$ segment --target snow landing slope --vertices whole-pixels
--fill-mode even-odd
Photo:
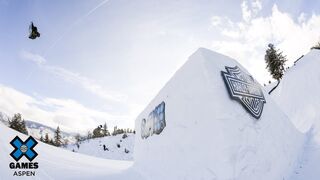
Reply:
[[[39,144],[33,149],[39,154],[33,161],[39,162],[39,167],[36,171],[36,175],[35,179],[113,179],[128,179],[128,178],[136,180],[141,179],[141,177],[130,168],[133,162],[129,161],[122,161],[102,159],[77,153],[70,152],[70,151],[48,145],[38,141]],[[28,137],[11,129],[0,123],[0,130],[1,134],[0,139],[0,172],[1,176],[0,179],[17,179],[17,177],[13,177],[14,170],[9,168],[9,162],[16,162],[9,154],[13,151],[13,147],[10,145],[10,141],[17,135],[24,141]],[[24,157],[22,157],[21,162],[30,162]]]
[[[121,134],[114,136],[108,136],[100,138],[96,138],[80,142],[79,147],[75,144],[69,144],[67,147],[68,150],[77,152],[78,153],[85,154],[96,157],[101,158],[119,160],[133,160],[133,153],[134,141],[135,135],[132,133],[127,133],[128,137],[127,137],[123,139],[123,134]]]
[[[281,108],[287,114],[294,124],[300,131],[305,132],[309,130],[311,126],[316,125],[320,125],[320,83],[320,73],[319,69],[320,65],[320,50],[312,50],[298,61],[295,66],[291,67],[285,74],[278,87],[272,92],[272,96],[276,102]]]
[[[297,129],[304,133],[307,139],[302,156],[300,160],[300,164],[297,165],[296,169],[291,178],[293,180],[302,180],[306,179],[311,180],[318,180],[320,177],[320,104],[320,73],[319,69],[320,65],[320,50],[312,50],[304,56],[292,67],[286,72],[277,89],[271,94],[274,99],[293,122]]]
[[[148,179],[221,179],[254,180],[258,179],[273,180],[287,179],[293,170],[301,148],[303,139],[301,133],[297,131],[288,118],[265,92],[266,103],[261,117],[258,121],[248,113],[238,101],[231,100],[220,72],[225,70],[225,66],[233,67],[237,66],[249,74],[243,67],[234,60],[230,58],[200,47],[189,59],[165,86],[138,117],[135,124],[137,133],[136,137],[134,155],[135,161],[134,168]],[[165,102],[165,114],[166,126],[159,135],[154,134],[145,139],[141,138],[141,125],[143,119],[147,119],[149,115],[161,102]]]

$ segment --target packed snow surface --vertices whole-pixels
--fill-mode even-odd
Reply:
[[[36,172],[36,179],[127,179],[128,177],[132,177],[132,179],[141,179],[141,177],[130,169],[132,165],[133,161],[120,161],[103,159],[72,152],[64,149],[55,147],[40,142],[34,149],[39,154],[33,161],[39,163],[39,168],[35,170]],[[0,124],[0,129],[1,133],[0,140],[1,151],[0,156],[1,161],[0,166],[0,172],[1,176],[0,179],[17,179],[17,177],[13,177],[14,169],[9,169],[9,162],[16,162],[8,155],[13,151],[13,147],[9,143],[17,134],[22,140],[26,140],[27,136],[21,134],[9,128],[2,124]],[[29,162],[24,156],[19,162]]]
[[[239,102],[231,99],[221,75],[221,71],[225,71],[225,66],[233,67],[237,66],[248,73],[243,67],[234,60],[230,58],[206,49],[201,48],[191,56],[187,62],[173,77],[138,117],[135,126],[137,131],[134,154],[135,162],[134,167],[148,179],[237,179],[250,180],[263,179],[267,180],[288,179],[296,165],[296,161],[299,155],[303,141],[303,135],[297,131],[288,118],[279,108],[265,91],[264,94],[266,101],[263,112],[259,120],[250,115]],[[147,119],[149,115],[162,101],[165,102],[165,114],[166,126],[160,135],[155,134],[145,139],[140,138],[142,120]]]
[[[128,137],[124,138],[123,139],[123,134],[121,134],[114,136],[108,136],[100,138],[91,139],[80,142],[78,147],[76,144],[74,144],[68,145],[67,149],[74,152],[79,153],[85,154],[101,158],[119,160],[133,160],[133,155],[134,137],[135,137],[133,133],[127,133]]]
[[[320,50],[312,50],[304,56],[292,67],[287,71],[276,90],[271,94],[274,99],[282,110],[286,113],[297,129],[304,133],[307,139],[305,144],[304,151],[300,160],[292,177],[293,180],[301,180],[305,179],[312,180],[318,180],[320,177],[320,173],[319,169],[320,165],[320,94],[319,96],[320,88],[320,73],[319,69],[320,65]]]

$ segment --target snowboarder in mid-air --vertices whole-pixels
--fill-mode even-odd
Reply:
[[[32,39],[37,39],[35,38],[40,37],[40,33],[38,31],[37,27],[33,25],[33,22],[31,22],[31,25],[29,27],[29,31],[30,33],[29,38]]]

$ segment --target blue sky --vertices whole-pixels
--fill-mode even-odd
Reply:
[[[0,97],[0,110],[10,115],[18,111],[26,118],[53,126],[59,125],[67,131],[85,131],[107,121],[111,129],[115,125],[122,127],[133,127],[135,118],[138,114],[157,93],[176,71],[198,47],[205,47],[227,55],[236,59],[247,68],[260,83],[264,83],[271,79],[266,70],[263,56],[268,43],[272,42],[286,54],[289,60],[289,65],[299,56],[308,52],[311,46],[319,40],[320,24],[320,1],[275,1],[245,0],[241,1],[193,0],[181,1],[147,0],[94,0],[86,1],[80,0],[58,1],[14,1],[0,0],[0,24],[1,28],[0,39]],[[28,39],[28,27],[31,20],[38,26],[41,37],[35,40]]]

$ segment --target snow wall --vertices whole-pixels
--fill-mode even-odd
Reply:
[[[306,138],[306,141],[303,154],[297,167],[290,180],[318,180],[320,176],[320,170],[319,172],[320,162],[320,98],[319,94],[320,88],[320,71],[318,70],[320,65],[320,50],[313,49],[297,61],[294,66],[290,67],[285,73],[278,87],[273,91],[271,95],[275,101],[288,116],[298,130],[305,134]]]
[[[225,66],[233,67],[237,66],[244,71],[249,74],[242,66],[233,59],[200,47],[188,60],[137,118],[135,123],[136,134],[134,156],[135,163],[133,168],[147,179],[191,179],[234,179],[253,180],[260,179],[270,180],[287,179],[292,172],[301,149],[303,138],[302,134],[296,130],[288,118],[271,99],[267,92],[263,91],[266,103],[264,104],[263,111],[259,119],[254,118],[238,101],[231,99],[220,71],[226,71]],[[161,120],[151,128],[150,119],[156,119]]]
[[[300,131],[306,133],[312,126],[317,131],[319,140],[320,142],[320,98],[319,94],[320,86],[320,73],[319,69],[320,63],[319,56],[320,58],[320,50],[316,50],[314,49],[297,61],[294,66],[289,69],[285,74],[279,85],[271,95],[276,101],[283,111],[288,115],[290,119],[293,123]]]

